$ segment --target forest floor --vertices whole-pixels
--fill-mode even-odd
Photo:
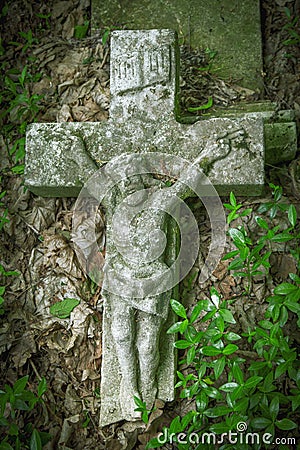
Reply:
[[[145,443],[185,408],[185,402],[179,399],[161,409],[147,428],[134,429],[124,422],[102,429],[98,428],[100,399],[99,393],[101,364],[101,326],[102,306],[101,291],[81,270],[71,241],[72,215],[75,199],[41,198],[24,189],[22,170],[24,151],[24,127],[34,119],[39,122],[103,121],[108,119],[110,99],[109,94],[109,37],[103,28],[97,35],[89,36],[90,1],[63,1],[51,0],[47,2],[11,0],[6,11],[4,4],[0,18],[2,39],[0,43],[2,110],[0,118],[2,130],[0,137],[1,155],[0,168],[2,189],[0,227],[0,262],[4,301],[0,329],[0,390],[5,384],[12,385],[21,377],[29,374],[29,388],[36,392],[39,381],[45,376],[47,384],[44,402],[36,406],[26,417],[38,429],[50,433],[52,437],[45,449],[81,449],[141,450],[145,448]],[[266,99],[276,103],[278,109],[294,109],[298,125],[300,117],[300,46],[285,43],[289,38],[287,7],[293,19],[300,10],[300,2],[285,0],[262,0],[262,24],[264,61],[263,92],[240,90],[237,80],[220,80],[214,72],[196,70],[208,64],[206,51],[191,52],[184,46],[181,50],[182,57],[181,104],[183,109],[207,102],[208,95],[214,98],[214,106],[227,107],[239,101],[254,101]],[[261,319],[265,300],[278,282],[287,281],[290,272],[297,273],[297,260],[279,247],[272,255],[270,274],[255,280],[251,297],[245,305],[243,296],[232,307],[240,319],[240,329]],[[227,270],[228,261],[221,262],[210,280],[200,287],[197,278],[209,242],[210,224],[204,208],[196,206],[202,244],[199,259],[193,270],[194,276],[182,284],[181,290],[186,302],[207,298],[212,284],[220,291],[225,299],[239,296],[243,289],[242,280],[234,278]],[[300,159],[298,154],[294,160],[266,168],[266,187],[270,182],[283,187],[283,201],[294,204],[300,217]],[[82,301],[73,311],[69,319],[61,319],[50,314],[49,307],[63,298],[78,298]],[[271,190],[267,188],[263,197],[237,199],[246,206],[254,209],[246,225],[254,234],[258,232],[254,219],[258,207],[271,199]],[[295,345],[300,344],[300,335],[295,320],[285,326]],[[104,244],[104,216],[101,209],[98,224],[99,242]],[[26,425],[18,415],[20,429]],[[10,271],[16,271],[19,275],[4,275]],[[29,439],[30,432],[23,433],[23,439]],[[284,222],[285,218],[280,216],[275,220]],[[21,92],[25,97],[15,100]],[[226,250],[232,249],[228,241]]]

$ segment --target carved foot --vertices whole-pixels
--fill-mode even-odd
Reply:
[[[124,419],[128,421],[135,421],[141,419],[141,412],[135,410],[137,406],[134,401],[134,396],[141,397],[137,390],[123,380],[122,379],[120,387],[120,404],[122,411]]]
[[[142,396],[143,401],[146,402],[146,406],[149,411],[153,406],[155,402],[157,393],[157,387],[155,382],[151,383],[148,378],[147,382],[141,382],[141,386],[140,388]]]

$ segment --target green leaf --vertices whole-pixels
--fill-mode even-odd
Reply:
[[[242,399],[238,401],[234,407],[234,411],[239,412],[243,414],[247,413],[248,410],[249,400],[248,398],[242,398]]]
[[[180,328],[179,330],[181,334],[185,334],[184,333],[187,329],[189,323],[188,319],[185,319],[181,324]]]
[[[230,212],[227,217],[227,221],[228,225],[234,220],[239,217],[239,214],[235,211],[237,210],[234,210]]]
[[[146,406],[145,403],[139,398],[140,397],[134,396],[134,401],[137,406],[143,410],[144,410]]]
[[[47,390],[47,382],[44,376],[40,381],[38,387],[38,397],[41,397]]]
[[[227,260],[238,255],[239,254],[239,250],[236,250],[232,251],[228,253],[223,257],[222,256],[222,260]]]
[[[177,371],[177,375],[180,380],[184,381],[185,379],[184,375],[179,371]]]
[[[173,310],[178,316],[183,318],[186,319],[187,319],[187,317],[185,309],[183,305],[176,300],[175,299],[171,299],[170,303]]]
[[[225,355],[229,355],[233,354],[237,349],[238,351],[238,346],[234,344],[229,344],[223,349],[222,353]]]
[[[219,349],[215,347],[211,346],[205,346],[200,349],[201,353],[206,356],[214,356],[218,355],[222,353],[222,350]]]
[[[248,215],[252,212],[252,208],[248,208],[246,209],[241,213],[240,214],[241,217],[244,217]]]
[[[25,65],[23,69],[19,78],[20,84],[22,85],[24,84],[27,72],[27,66]]]
[[[221,339],[223,332],[224,334],[225,326],[224,320],[222,316],[220,316],[215,319],[214,323],[216,327],[220,332],[221,334],[219,338],[218,339]],[[217,336],[217,333],[214,337],[214,340],[217,339],[218,334]]]
[[[149,420],[148,411],[144,410],[143,412],[142,410],[142,417],[141,415],[142,421],[146,424],[148,424]]]
[[[193,346],[188,350],[187,355],[187,364],[190,365],[194,360],[196,351],[195,350],[195,346]]]
[[[222,395],[219,391],[219,390],[212,386],[208,386],[208,387],[203,388],[204,391],[207,396],[217,400],[223,400],[223,396]]]
[[[228,332],[225,336],[226,340],[231,341],[235,341],[241,339],[241,336],[233,332]]]
[[[297,213],[296,209],[294,205],[290,205],[289,209],[288,210],[288,217],[290,224],[291,222],[292,227],[295,227],[297,222]]]
[[[218,308],[220,303],[220,295],[216,289],[215,288],[211,288],[210,293],[212,303],[214,304],[216,308]]]
[[[229,229],[229,232],[228,232],[233,241],[237,246],[237,247],[246,245],[245,244],[245,238],[242,232],[239,230],[235,228],[233,228]]]
[[[220,405],[222,406],[217,406],[213,408],[208,408],[208,409],[204,411],[204,415],[210,418],[220,417],[229,414],[232,410],[232,408],[227,407],[229,406],[224,406]]]
[[[297,274],[293,273],[289,273],[289,276],[291,279],[299,284],[300,284],[300,278]]]
[[[211,97],[210,96],[206,104],[202,105],[201,105],[198,107],[189,107],[188,110],[190,112],[195,112],[197,111],[209,109],[213,104],[213,98]]]
[[[237,323],[236,322],[234,318],[232,312],[227,309],[220,309],[219,312],[222,317],[223,318],[225,322],[233,324]]]
[[[191,346],[192,345],[191,342],[184,340],[179,340],[174,343],[174,346],[179,349],[185,349]]]
[[[85,20],[83,25],[78,25],[74,27],[74,38],[77,39],[82,39],[86,37],[88,31],[89,25],[89,21],[87,20]]]
[[[284,7],[284,11],[288,19],[291,19],[291,12],[289,8],[288,7]]]
[[[178,322],[174,323],[167,331],[167,334],[178,333],[181,329],[182,323],[184,322]]]
[[[106,43],[110,34],[110,29],[106,29],[103,34],[102,37],[102,44],[104,47]]]
[[[241,386],[244,382],[244,378],[243,373],[241,369],[237,363],[235,362],[233,365],[232,369],[232,373],[237,383],[241,384]]]
[[[233,192],[230,192],[230,204],[235,207],[237,206],[236,198]]]
[[[295,238],[291,235],[285,232],[282,233],[276,234],[275,236],[271,238],[271,241],[280,243],[281,242],[287,242]]]
[[[19,379],[14,383],[13,390],[14,394],[18,394],[23,392],[25,388],[28,381],[29,376],[27,375]]]
[[[0,444],[0,450],[14,450],[12,446],[11,448],[11,445],[7,442],[2,441]]]
[[[181,422],[182,429],[184,430],[187,426],[197,414],[196,411],[192,410],[193,411],[189,411],[186,415],[182,417]]]
[[[42,450],[42,444],[41,439],[39,433],[36,429],[34,429],[31,436],[30,443],[30,450]]]
[[[208,399],[207,394],[203,391],[201,391],[196,397],[196,403],[197,411],[201,412],[200,413],[204,412],[204,411],[207,407],[208,403]]]
[[[240,258],[243,262],[246,261],[246,260],[249,255],[250,251],[248,247],[243,247],[242,249],[241,247],[239,254],[240,252]]]
[[[259,325],[263,328],[269,330],[273,327],[273,325],[270,321],[266,320],[263,320],[259,322]]]
[[[238,383],[234,382],[228,382],[219,387],[219,389],[225,392],[232,392],[238,387],[239,387]]]
[[[20,165],[15,166],[11,168],[11,172],[15,174],[19,174],[19,175],[24,173],[24,164],[20,164]]]
[[[223,205],[225,208],[230,210],[231,212],[235,212],[235,206],[234,208],[231,204],[225,203]]]
[[[255,219],[258,225],[262,228],[266,230],[270,229],[269,228],[268,223],[263,219],[259,217],[255,217]]]
[[[154,449],[162,447],[165,443],[163,435],[162,437],[161,435],[160,440],[158,438],[154,438],[149,441],[145,448],[146,450],[150,449]]]
[[[217,423],[213,425],[208,429],[213,433],[219,434],[226,433],[232,429],[231,425],[230,425],[225,422],[220,422],[222,423]]]
[[[300,296],[300,289],[292,293],[287,296],[285,302],[284,300],[284,305],[291,311],[298,314],[299,313],[300,305],[297,303],[295,303],[299,300]],[[290,297],[295,297],[292,299],[290,299]]]
[[[19,428],[17,424],[15,423],[11,423],[9,427],[9,432],[7,433],[11,436],[18,436],[19,432]],[[1,445],[0,448],[1,450]]]
[[[291,420],[286,418],[285,419],[279,420],[275,422],[276,427],[282,430],[289,430],[297,428],[297,424]]]
[[[169,427],[170,434],[171,433],[178,433],[182,431],[182,426],[180,422],[180,418],[181,417],[177,416],[172,421]]]
[[[277,396],[273,398],[270,404],[269,409],[272,420],[274,421],[278,414],[279,410],[279,397]]]
[[[245,388],[252,388],[256,386],[263,378],[264,377],[258,376],[254,376],[247,379],[244,385]]]
[[[226,360],[225,356],[223,356],[219,359],[215,360],[214,365],[213,363],[213,368],[216,380],[220,377],[224,370],[226,362]]]
[[[190,317],[190,323],[194,323],[198,318],[201,312],[203,311],[204,307],[203,302],[199,301],[195,307],[194,307]]]
[[[286,282],[279,285],[274,289],[274,293],[277,294],[282,295],[286,295],[298,289],[298,287],[290,283],[289,283]]]
[[[243,262],[242,258],[236,258],[229,264],[228,268],[229,272],[231,270],[243,269],[244,267],[244,260]]]
[[[55,316],[61,319],[64,319],[69,318],[70,314],[73,310],[80,302],[80,300],[73,298],[67,298],[62,301],[56,303],[50,307],[50,313]]]
[[[258,418],[254,418],[251,422],[251,425],[256,429],[264,429],[268,426],[272,424],[272,422],[270,419],[263,417],[256,417]]]

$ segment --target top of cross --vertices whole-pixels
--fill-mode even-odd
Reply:
[[[47,196],[74,196],[78,194],[83,184],[101,165],[118,155],[125,153],[162,152],[181,156],[192,162],[197,160],[219,192],[224,194],[234,190],[238,194],[260,194],[264,181],[264,128],[262,115],[254,113],[232,118],[214,118],[200,121],[192,125],[183,124],[176,121],[176,101],[178,81],[178,46],[175,32],[171,30],[126,31],[113,31],[111,42],[111,95],[110,118],[107,122],[91,123],[34,123],[28,128],[26,144],[25,184],[36,194]]]
[[[121,31],[112,32],[111,43],[110,89],[111,95],[110,117],[113,119],[126,120],[147,115],[157,120],[157,113],[165,117],[174,111],[177,84],[176,61],[177,53],[176,36],[172,30],[158,30],[140,31],[130,30],[125,32]]]

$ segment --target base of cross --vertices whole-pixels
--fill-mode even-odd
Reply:
[[[147,398],[142,396],[139,392],[122,392],[122,374],[119,362],[117,356],[116,345],[111,331],[112,315],[112,311],[109,303],[106,299],[104,307],[102,338],[102,346],[105,351],[105,358],[103,359],[101,371],[101,396],[100,427],[124,420],[133,421],[140,419],[140,414],[134,411],[137,407],[134,401],[134,393],[146,403],[149,409],[153,407],[154,402]],[[176,355],[174,351],[174,343],[175,339],[173,334],[167,334],[166,332],[174,322],[174,313],[170,311],[167,319],[161,331],[161,339],[159,352],[160,356],[156,378],[156,398],[168,402],[174,400],[174,395],[176,359]],[[122,400],[124,401],[126,407],[122,408]]]

